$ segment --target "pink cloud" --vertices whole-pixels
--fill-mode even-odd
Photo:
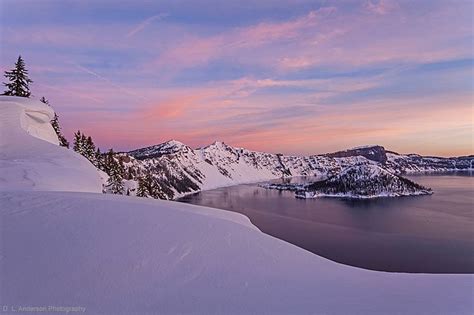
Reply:
[[[205,64],[220,58],[232,61],[237,64],[261,66],[276,69],[282,72],[291,71],[317,66],[329,66],[344,67],[359,66],[390,62],[432,62],[447,59],[468,57],[472,53],[470,45],[466,45],[466,41],[458,41],[453,46],[453,38],[465,38],[473,33],[463,24],[458,25],[452,17],[463,13],[460,8],[449,8],[450,13],[434,11],[421,17],[414,12],[409,12],[392,0],[368,1],[364,7],[375,14],[366,14],[359,12],[344,12],[331,7],[310,12],[295,19],[283,22],[268,22],[232,29],[215,35],[205,36],[185,32],[181,42],[173,44],[160,53],[155,64],[160,68],[183,69]]]

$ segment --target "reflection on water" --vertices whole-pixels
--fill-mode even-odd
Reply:
[[[325,257],[345,264],[378,270],[409,272],[458,273],[474,273],[474,176],[454,174],[413,176],[409,177],[420,184],[433,188],[434,194],[430,196],[383,198],[368,200],[338,199],[327,198],[302,200],[294,198],[293,192],[264,189],[255,184],[234,186],[203,192],[182,198],[180,201],[234,211],[245,214],[262,231]],[[309,178],[292,178],[293,182],[309,181]]]

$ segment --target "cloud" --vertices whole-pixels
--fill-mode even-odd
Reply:
[[[151,23],[157,20],[160,20],[168,16],[168,14],[163,13],[159,13],[161,14],[154,15],[146,19],[140,23],[132,29],[126,34],[126,38],[129,38],[134,36],[138,33],[142,31],[144,29]]]
[[[323,19],[329,16],[335,12],[337,8],[329,7],[313,11],[292,20],[284,22],[264,22],[249,26],[235,28],[223,33],[217,35],[204,37],[196,35],[188,35],[182,36],[182,41],[162,52],[154,64],[162,67],[171,65],[184,68],[208,63],[209,61],[222,56],[230,56],[235,55],[238,51],[250,49],[253,53],[258,54],[256,50],[276,42],[285,41],[292,41],[299,38],[303,29],[308,29],[317,25]]]
[[[206,20],[200,16],[182,14],[179,19],[166,19],[160,22],[160,32],[145,32],[166,15],[160,14],[150,16],[131,28],[130,18],[109,17],[91,21],[89,16],[84,20],[65,23],[68,16],[47,19],[45,24],[22,24],[4,27],[4,60],[14,61],[19,52],[24,54],[34,82],[33,93],[50,99],[58,109],[66,131],[82,128],[95,137],[102,146],[123,149],[151,144],[170,138],[177,138],[192,145],[203,145],[218,139],[260,150],[279,151],[289,153],[312,153],[328,151],[358,144],[378,142],[396,150],[408,151],[413,142],[420,146],[422,134],[433,145],[425,151],[436,152],[435,144],[460,152],[469,153],[472,136],[466,136],[466,130],[473,126],[468,120],[469,97],[459,98],[466,93],[472,69],[465,69],[469,75],[437,67],[429,73],[416,70],[418,65],[454,60],[472,60],[471,4],[456,2],[417,2],[407,5],[385,0],[373,0],[313,10],[314,6],[305,6],[286,15],[267,11],[252,12],[251,18],[223,22],[222,17]],[[448,140],[443,145],[438,139],[446,139],[450,135],[456,139],[457,147]],[[128,3],[122,2],[121,9],[129,10]],[[416,133],[412,140],[408,139],[410,131]],[[2,64],[3,69],[10,68],[11,64]],[[438,132],[435,122],[442,122]],[[452,114],[444,109],[451,105]]]
[[[380,15],[384,15],[389,13],[399,8],[399,7],[398,3],[394,0],[367,0],[366,5],[365,3],[365,8],[371,12]]]

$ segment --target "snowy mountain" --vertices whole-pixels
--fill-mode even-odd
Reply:
[[[386,167],[398,173],[412,173],[435,172],[458,171],[474,170],[474,155],[446,158],[439,157],[423,156],[416,154],[412,154],[404,155],[393,152],[387,152],[387,158]]]
[[[233,147],[222,142],[216,142],[203,148],[193,149],[178,141],[172,140],[162,144],[118,154],[117,157],[125,162],[126,167],[131,167],[136,174],[140,174],[143,170],[148,169],[156,176],[161,186],[160,194],[166,199],[174,199],[189,193],[226,186],[244,183],[259,182],[277,178],[293,176],[321,176],[328,177],[341,173],[344,169],[358,165],[376,165],[394,174],[421,172],[464,170],[471,169],[474,156],[454,158],[444,158],[424,157],[417,155],[403,155],[385,150],[383,146],[366,146],[323,155],[295,156],[254,151]],[[128,180],[136,180],[136,178],[128,178]],[[131,194],[135,193],[132,189]]]
[[[184,144],[178,141],[174,140],[170,140],[161,144],[134,150],[127,153],[131,155],[140,160],[159,157],[163,155],[171,154],[176,153],[180,151],[191,151],[192,149]]]
[[[431,190],[407,179],[399,175],[394,174],[377,165],[365,164],[351,166],[345,169],[340,173],[324,180],[315,182],[297,191],[296,196],[300,198],[333,197],[358,198],[393,197],[432,194]]]
[[[59,146],[48,122],[52,113],[48,106],[30,99],[0,97],[0,263],[0,300],[4,314],[31,312],[48,314],[78,311],[93,314],[320,314],[449,314],[468,314],[472,312],[472,275],[394,274],[364,270],[335,263],[262,233],[245,216],[231,212],[167,201],[102,194],[99,174],[93,165],[77,153]],[[196,157],[193,151],[188,153],[190,159]],[[138,161],[130,157],[129,166]]]

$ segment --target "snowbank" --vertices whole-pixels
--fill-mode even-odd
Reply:
[[[213,314],[472,314],[472,275],[426,275],[386,273],[364,270],[337,264],[267,235],[252,227],[246,218],[238,214],[172,202],[113,195],[55,192],[0,192],[2,238],[0,280],[2,304],[11,306],[30,305],[83,306],[88,313],[123,314],[186,314],[190,313]]]
[[[51,107],[38,101],[19,97],[0,96],[0,190],[31,190],[101,192],[102,186],[100,178],[95,168],[88,160],[72,151],[58,145],[58,140],[49,120],[54,118],[54,112]]]

